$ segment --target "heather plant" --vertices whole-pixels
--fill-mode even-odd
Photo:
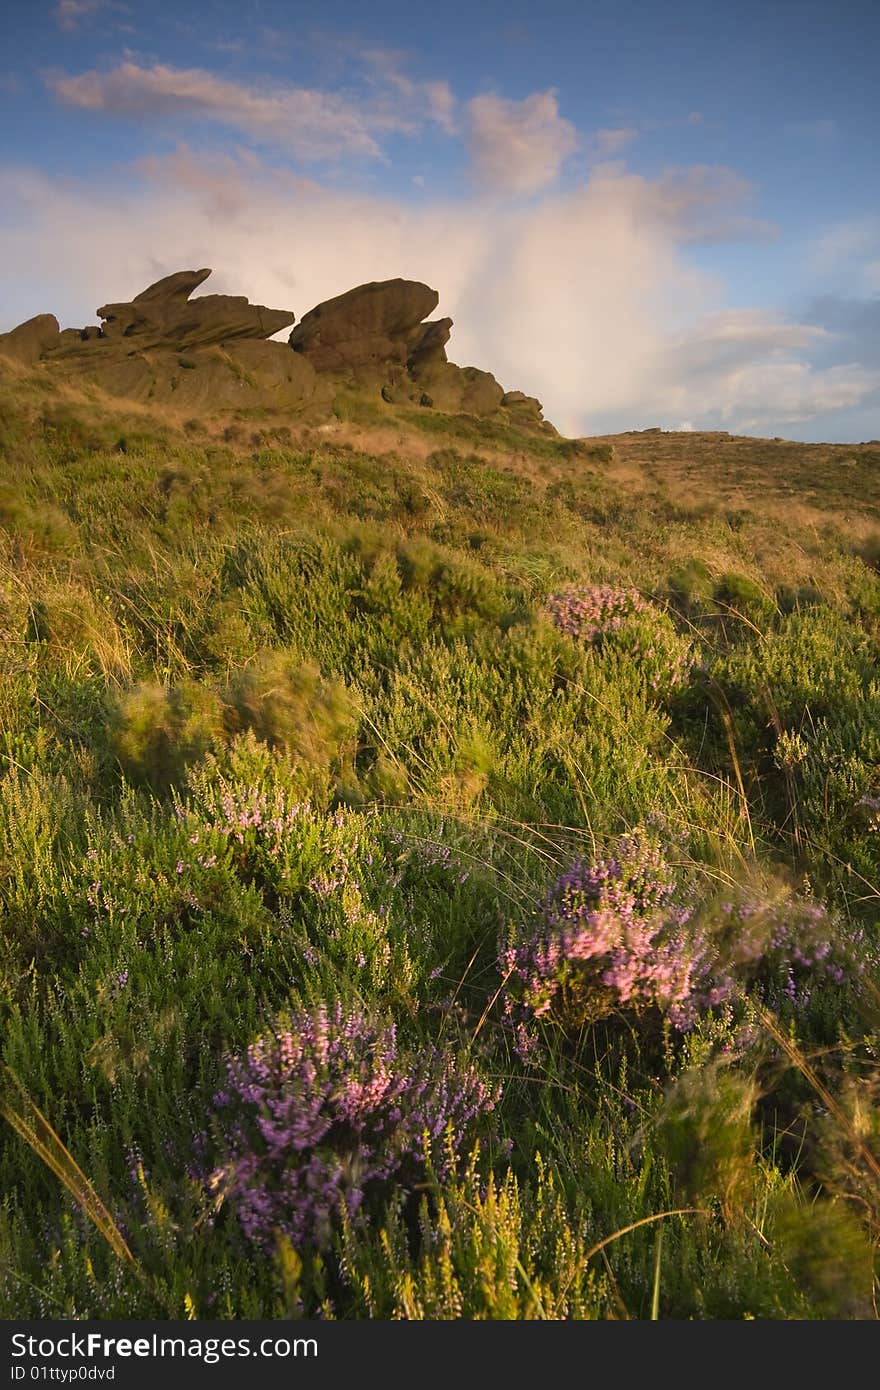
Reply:
[[[524,1058],[536,1055],[536,1024],[546,1018],[570,1033],[616,1013],[663,1015],[677,1031],[687,1031],[706,1010],[737,1006],[749,995],[778,1010],[802,1012],[809,1008],[814,991],[854,984],[868,969],[872,954],[862,931],[849,929],[825,905],[766,878],[761,886],[734,888],[719,900],[682,869],[674,873],[658,840],[639,830],[620,839],[607,859],[577,861],[557,879],[524,929],[514,930],[499,952],[506,1018],[514,1025],[517,1049]]]
[[[582,589],[570,588],[551,595],[547,602],[547,614],[559,630],[580,644],[595,647],[604,653],[619,653],[634,661],[652,691],[665,695],[684,682],[694,659],[691,641],[677,633],[669,615],[648,600],[636,589],[602,585]]]
[[[752,1204],[758,1183],[755,1124],[758,1089],[754,1077],[736,1070],[730,1053],[710,1058],[700,1066],[688,1067],[668,1089],[653,1125],[653,1133],[672,1173],[676,1196],[682,1201],[704,1206],[718,1203],[726,1220],[731,1222]]]
[[[589,1250],[582,1223],[571,1220],[557,1177],[538,1155],[535,1190],[521,1186],[513,1172],[483,1181],[473,1158],[462,1173],[453,1172],[438,1189],[434,1202],[425,1196],[420,1203],[417,1244],[414,1252],[410,1226],[398,1204],[391,1206],[377,1239],[364,1240],[350,1220],[343,1221],[341,1247],[344,1276],[360,1315],[384,1319],[592,1319],[603,1316],[612,1295],[606,1274],[583,1258]]]
[[[337,1005],[292,1013],[228,1062],[226,1083],[215,1099],[223,1151],[209,1181],[234,1209],[247,1239],[268,1247],[285,1234],[299,1247],[326,1245],[334,1222],[344,1211],[350,1218],[384,1188],[406,1186],[423,1179],[432,1156],[440,1179],[452,1172],[474,1124],[494,1108],[496,1096],[471,1067],[456,1063],[438,1048],[413,1052],[399,1045],[395,1026],[378,1024],[362,1011]]]
[[[693,1021],[695,1000],[707,974],[707,944],[690,929],[692,909],[678,889],[674,874],[657,839],[638,832],[620,838],[610,857],[590,863],[578,860],[557,880],[538,908],[536,922],[502,946],[498,959],[505,990],[504,1012],[515,1026],[518,1051],[527,1057],[535,1048],[534,1022],[550,1018],[570,1031],[593,1023],[624,1009],[638,1015],[652,1009],[666,1015],[676,1027],[685,1028]]]
[[[790,1198],[781,1204],[774,1225],[774,1236],[783,1259],[794,1280],[803,1292],[815,1318],[873,1320],[877,1317],[874,1302],[876,1253],[855,1211],[844,1202],[826,1199],[810,1202]]]
[[[821,901],[795,893],[788,886],[765,876],[760,886],[752,885],[704,905],[700,927],[713,941],[713,965],[702,990],[702,1001],[714,1005],[751,993],[775,1010],[804,1012],[810,1005],[813,993],[846,984],[854,987],[869,970],[873,952],[861,929],[849,927]]]
[[[720,629],[726,640],[735,632],[737,624],[762,629],[773,619],[775,606],[773,600],[766,595],[758,584],[747,576],[734,572],[729,572],[720,576],[714,586],[712,595],[720,620]]]

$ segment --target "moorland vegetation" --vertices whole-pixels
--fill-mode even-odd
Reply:
[[[7,1317],[874,1318],[880,1212],[878,1004],[880,909],[880,448],[648,433],[584,441],[339,390],[320,421],[244,409],[219,420],[110,398],[19,364],[0,376],[0,1309]]]

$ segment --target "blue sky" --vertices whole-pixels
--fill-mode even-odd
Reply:
[[[7,274],[0,304],[0,330],[36,312],[55,311],[66,325],[94,322],[96,304],[127,298],[162,273],[189,266],[214,266],[210,290],[230,290],[297,313],[361,281],[400,274],[429,281],[455,320],[450,356],[494,370],[505,385],[540,394],[549,417],[573,434],[659,426],[850,441],[880,437],[880,89],[880,7],[875,0],[649,3],[645,0],[394,4],[205,3],[128,0],[7,1],[0,25],[0,251]]]

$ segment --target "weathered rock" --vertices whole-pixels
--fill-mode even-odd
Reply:
[[[44,351],[57,344],[60,334],[58,321],[53,314],[40,314],[24,322],[7,333],[0,335],[0,353],[25,365],[31,365],[39,360]]]
[[[317,390],[317,377],[313,366],[307,359],[290,351],[289,347],[283,343],[241,339],[229,344],[226,354],[235,369],[247,373],[260,395],[269,395],[273,404],[280,406],[298,405],[311,399]]]
[[[519,390],[506,392],[502,398],[501,405],[509,410],[515,419],[528,418],[540,422],[543,418],[543,406],[537,398],[529,396]]]
[[[244,408],[293,409],[311,402],[318,394],[318,380],[310,363],[292,352],[285,344],[254,340],[239,339],[225,347],[215,346],[184,353],[174,351],[92,354],[69,360],[85,377],[110,395],[169,405],[190,412]],[[328,389],[323,394],[328,401],[333,392]]]
[[[318,371],[339,371],[378,364],[407,364],[414,341],[423,333],[422,322],[437,305],[440,297],[435,290],[419,282],[397,279],[365,284],[321,304],[307,313],[289,336],[289,344],[296,352],[306,355]]]
[[[185,270],[173,273],[152,284],[133,298],[133,303],[141,304],[153,302],[168,301],[175,299],[188,300],[194,290],[212,274],[210,267],[194,271]]]
[[[451,413],[466,413],[483,416],[493,414],[500,406],[504,393],[503,389],[491,374],[472,367],[463,368],[447,361],[431,363],[413,372],[413,378],[422,392],[430,397],[434,408]]]
[[[398,405],[417,405],[421,403],[423,392],[421,387],[412,377],[405,367],[397,365],[387,369],[387,378],[381,388],[380,394],[387,403]]]
[[[158,375],[157,371],[145,356],[136,353],[124,356],[111,356],[98,364],[84,363],[83,374],[110,395],[123,397],[142,402],[152,399],[155,393]]]
[[[400,279],[367,283],[314,307],[290,335],[288,345],[268,340],[294,322],[294,314],[249,303],[244,296],[212,295],[190,298],[212,272],[204,269],[179,271],[152,284],[128,302],[105,304],[99,311],[103,325],[61,331],[53,315],[40,315],[0,337],[0,353],[30,365],[41,360],[54,372],[92,382],[112,395],[171,405],[192,412],[237,409],[322,409],[342,390],[365,394],[395,406],[412,406],[513,420],[525,429],[553,432],[543,419],[540,402],[520,391],[505,392],[491,373],[448,362],[446,351],[453,320],[426,318],[437,306],[439,294],[424,283]]]
[[[407,365],[413,371],[432,363],[447,361],[445,347],[449,340],[453,319],[447,318],[430,321],[422,325],[412,343]]]
[[[296,316],[289,312],[250,304],[245,296],[209,295],[190,301],[191,292],[211,274],[210,269],[177,272],[153,284],[129,302],[103,305],[97,312],[104,321],[103,334],[108,341],[132,340],[128,346],[135,350],[161,347],[181,349],[209,346],[235,338],[265,339],[293,323]]]
[[[62,352],[72,350],[78,350],[83,342],[85,330],[73,329],[65,329],[60,332],[56,345],[46,350],[50,352]]]

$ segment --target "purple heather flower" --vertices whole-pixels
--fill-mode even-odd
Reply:
[[[228,1059],[226,1085],[214,1098],[225,1151],[210,1183],[232,1203],[246,1237],[269,1249],[280,1232],[298,1244],[323,1245],[342,1206],[353,1216],[369,1196],[391,1182],[404,1184],[424,1174],[427,1158],[433,1158],[441,1177],[462,1150],[474,1122],[495,1105],[496,1094],[470,1069],[435,1048],[409,1053],[399,1047],[394,1025],[380,1026],[358,1009],[346,1010],[339,1004],[298,1013],[280,1021],[276,1030],[262,1034],[243,1054]]]
[[[544,899],[532,929],[501,949],[498,963],[505,980],[505,1012],[515,1025],[516,1048],[523,1056],[535,1052],[529,1037],[533,1020],[551,1016],[573,1022],[593,1021],[619,1008],[659,1007],[679,1029],[689,1027],[693,1019],[695,991],[703,970],[707,948],[691,925],[691,910],[677,892],[675,879],[657,842],[642,834],[623,836],[610,858],[593,863],[577,862],[558,879]]]
[[[583,588],[570,588],[551,595],[547,600],[546,611],[557,629],[581,644],[599,646],[609,640],[618,640],[637,656],[652,690],[677,686],[685,679],[694,659],[690,643],[676,633],[667,615],[642,596],[636,589],[600,585]]]
[[[524,1061],[534,1057],[537,1043],[536,1020],[550,1017],[565,1026],[582,1026],[618,1010],[660,1010],[679,1031],[690,1028],[702,1012],[722,1006],[752,989],[774,1006],[808,1007],[812,984],[825,980],[841,983],[858,955],[824,905],[789,894],[770,902],[748,894],[721,903],[715,913],[700,914],[695,892],[677,883],[658,843],[641,832],[622,837],[609,858],[592,863],[577,861],[553,884],[528,928],[501,946],[498,965],[504,980],[504,1012],[513,1025],[515,1046]]]
[[[651,606],[634,588],[618,589],[611,586],[594,586],[580,589],[573,588],[551,595],[547,601],[547,611],[557,627],[566,634],[582,642],[589,643],[610,632],[617,631],[632,614],[649,611]]]

